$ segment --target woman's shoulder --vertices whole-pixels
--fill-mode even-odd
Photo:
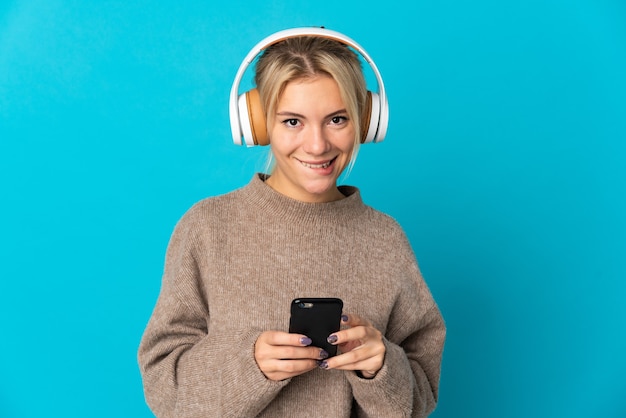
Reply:
[[[222,223],[226,221],[234,209],[238,206],[237,202],[241,190],[237,189],[226,193],[203,198],[192,205],[186,210],[180,218],[177,223],[178,228],[185,226],[193,228],[201,228],[207,224]]]
[[[377,225],[385,229],[391,229],[403,233],[403,229],[398,220],[391,215],[387,213],[366,204],[366,209],[365,214],[367,218],[372,224]]]
[[[187,211],[184,216],[193,218],[206,216],[207,215],[215,216],[221,213],[228,214],[230,209],[235,205],[241,194],[240,189],[238,189],[222,194],[206,197],[193,204]]]

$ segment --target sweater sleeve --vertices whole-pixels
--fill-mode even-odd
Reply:
[[[208,330],[209,314],[208,303],[203,293],[203,287],[196,254],[198,245],[193,226],[182,219],[173,234],[167,251],[164,275],[160,294],[139,346],[138,359],[143,382],[146,401],[157,417],[221,416],[226,417],[257,416],[289,381],[275,382],[265,378],[254,361],[254,344],[261,330]]]
[[[404,277],[409,278],[401,288],[384,337],[386,352],[383,366],[373,379],[363,379],[355,373],[348,373],[348,379],[352,387],[359,417],[425,417],[433,411],[438,400],[438,389],[442,356],[446,330],[443,318],[427,286],[422,277],[409,244],[406,240],[403,247],[407,249],[401,263]]]

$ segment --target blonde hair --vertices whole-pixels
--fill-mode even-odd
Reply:
[[[277,104],[287,84],[292,81],[307,78],[311,78],[321,75],[328,75],[336,81],[349,118],[353,123],[355,130],[355,142],[347,172],[349,172],[353,166],[362,136],[362,124],[367,102],[367,89],[360,61],[356,53],[346,45],[338,41],[318,36],[302,36],[285,39],[266,48],[256,64],[255,80],[268,126],[268,132],[273,121]],[[268,163],[268,169],[271,164],[271,159]]]

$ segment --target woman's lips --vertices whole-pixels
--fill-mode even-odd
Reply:
[[[329,167],[336,159],[336,157],[332,159],[324,162],[314,163],[307,162],[300,160],[299,160],[302,165],[308,168],[317,169],[324,169]]]

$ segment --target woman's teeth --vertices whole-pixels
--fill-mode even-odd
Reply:
[[[330,165],[332,161],[324,162],[326,163],[316,164],[312,164],[301,161],[302,165],[303,165],[308,168],[326,168]]]

